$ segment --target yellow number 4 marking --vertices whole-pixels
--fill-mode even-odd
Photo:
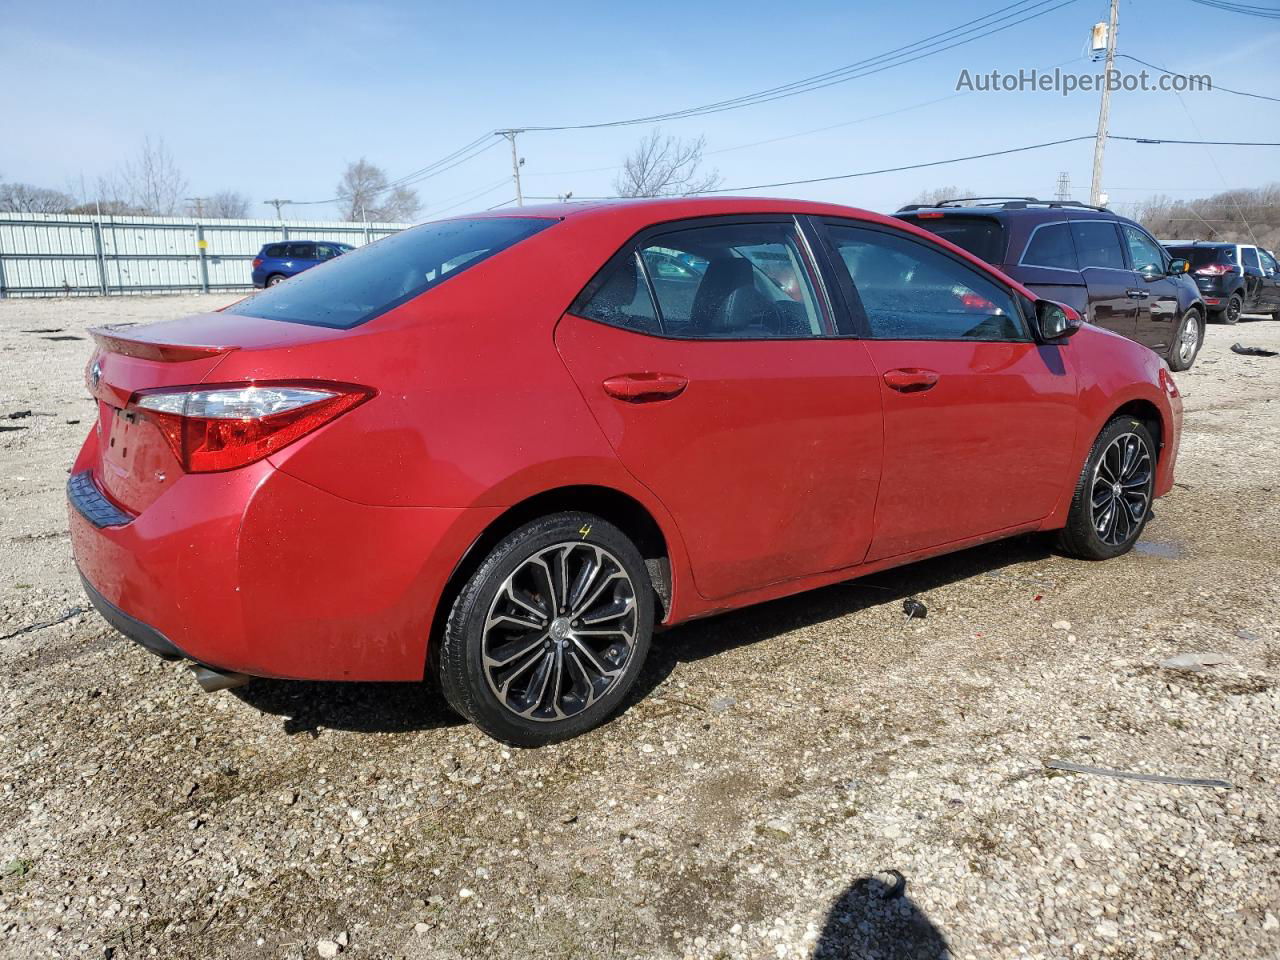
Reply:
[[[591,531],[592,527],[590,524],[584,524],[578,532],[584,540],[588,537]]]

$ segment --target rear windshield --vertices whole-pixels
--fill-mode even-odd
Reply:
[[[940,217],[908,215],[901,218],[949,241],[988,263],[997,264],[1003,262],[1005,246],[1003,228],[997,220],[985,217],[953,216],[948,214]]]
[[[494,218],[445,221],[419,226],[353,250],[228,308],[226,313],[343,329],[350,328],[404,303],[484,259],[558,222],[548,218]]]
[[[1173,257],[1187,259],[1194,268],[1213,263],[1235,264],[1235,247],[1175,246],[1166,247]]]

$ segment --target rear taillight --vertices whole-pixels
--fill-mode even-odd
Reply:
[[[1195,274],[1203,276],[1220,276],[1235,273],[1237,268],[1233,265],[1212,263],[1201,267],[1195,270]]]
[[[924,212],[916,214],[919,219],[936,219],[943,218],[946,214],[939,212]]]
[[[264,261],[262,257],[255,257],[252,263],[252,267],[255,269],[259,269]]]
[[[217,472],[236,468],[261,460],[329,422],[373,396],[374,390],[354,385],[309,381],[289,381],[206,385],[141,391],[132,396],[128,409],[156,424],[186,472]]]

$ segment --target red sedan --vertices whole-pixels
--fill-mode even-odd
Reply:
[[[1171,489],[1181,421],[1179,394],[1161,359],[1141,345],[1092,327],[954,246],[900,221],[831,204],[723,197],[530,208],[426,224],[348,254],[219,312],[141,328],[99,330],[87,377],[99,416],[73,467],[68,487],[74,553],[90,599],[120,631],[159,654],[192,660],[206,688],[226,687],[248,675],[332,680],[419,681],[434,671],[451,705],[494,737],[526,746],[564,739],[601,723],[618,707],[642,667],[654,629],[1028,531],[1056,531],[1067,553],[1101,560],[1130,550],[1150,515],[1151,501]]]

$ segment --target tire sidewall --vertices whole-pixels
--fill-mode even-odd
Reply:
[[[1240,318],[1243,312],[1243,301],[1239,294],[1232,294],[1229,300],[1228,306],[1224,308],[1221,314],[1221,318],[1224,323],[1230,325],[1238,324]],[[1231,304],[1233,303],[1237,306],[1234,319],[1232,317]]]
[[[441,685],[449,704],[491,736],[514,746],[534,747],[572,738],[607,721],[624,701],[643,668],[650,646],[654,617],[653,592],[642,556],[628,537],[610,523],[590,514],[573,512],[552,515],[523,526],[499,542],[458,594],[447,621],[441,645],[439,666]],[[602,546],[620,561],[634,585],[637,609],[636,640],[622,678],[601,698],[585,710],[564,720],[547,722],[520,719],[503,706],[489,686],[482,663],[483,628],[490,607],[503,581],[531,556],[547,548],[570,540]]]
[[[1110,559],[1127,553],[1140,538],[1150,517],[1154,492],[1155,474],[1158,468],[1158,451],[1149,431],[1142,423],[1128,416],[1119,416],[1109,421],[1097,437],[1084,466],[1073,502],[1067,531],[1074,542],[1074,553],[1089,559]],[[1146,446],[1152,462],[1152,481],[1148,496],[1148,510],[1129,539],[1118,545],[1107,544],[1099,536],[1093,524],[1091,503],[1093,478],[1099,459],[1117,437],[1125,433],[1135,433]]]
[[[1185,313],[1176,331],[1168,360],[1170,369],[1176,372],[1185,371],[1193,365],[1203,345],[1205,336],[1205,329],[1198,310],[1192,308]],[[1197,341],[1195,349],[1185,363],[1181,360],[1181,343],[1186,327],[1190,323],[1197,324],[1198,330]]]

